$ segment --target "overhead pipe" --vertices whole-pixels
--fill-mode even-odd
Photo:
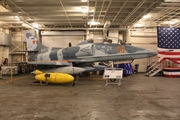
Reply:
[[[94,11],[93,18],[92,20],[94,20],[95,14],[96,13],[97,1],[95,1],[95,6],[94,9],[95,7]],[[90,26],[91,28],[91,25]]]
[[[152,4],[145,10],[134,19],[132,24],[135,24],[139,19],[138,18],[146,13],[147,11],[148,10],[155,4],[159,1],[157,0],[155,0],[157,1]]]
[[[102,3],[100,12],[98,17],[97,22],[99,22],[99,19],[101,15],[101,11],[102,12],[105,0],[103,0],[103,3]],[[97,28],[97,25],[96,26]]]
[[[108,10],[109,10],[109,8],[112,2],[112,0],[110,0],[108,5],[104,16],[103,19],[104,20]]]
[[[126,0],[123,4],[121,8],[119,10],[114,18],[111,22],[112,24],[114,21],[122,10],[128,1],[129,0]]]
[[[60,3],[64,11],[68,21],[71,27],[72,27],[72,25],[70,21],[67,13],[65,8],[64,7],[64,6],[61,0],[59,0]]]
[[[105,28],[37,28],[40,30],[49,30],[47,31],[52,30],[105,30],[103,29],[112,30],[126,30],[129,28],[107,28],[109,29]]]
[[[123,20],[119,26],[120,28],[124,22],[125,23],[128,19],[129,19],[131,15],[135,13],[146,1],[147,0],[141,0],[143,1],[139,3],[133,10],[129,15],[128,13],[128,16]]]
[[[171,11],[170,12],[168,11],[169,12],[164,14],[165,15],[156,20],[156,21],[159,21],[168,16],[170,16],[169,18],[167,18],[168,19],[173,17],[177,15],[170,16],[170,14],[176,13],[175,14],[179,14],[179,12],[178,12],[180,8],[176,8]],[[178,12],[178,13],[177,13]]]

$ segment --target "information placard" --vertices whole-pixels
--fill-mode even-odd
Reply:
[[[121,68],[106,68],[104,72],[103,78],[110,79],[121,79],[123,74],[123,69]]]

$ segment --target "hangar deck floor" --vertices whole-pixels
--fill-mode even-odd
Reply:
[[[4,77],[4,79],[0,81],[0,119],[3,120],[180,120],[180,78],[151,77],[147,77],[143,74],[139,73],[133,75],[129,77],[123,77],[121,86],[113,85],[109,85],[105,86],[105,81],[102,80],[102,76],[91,76],[88,78],[82,78],[77,82],[75,87],[71,86],[70,84],[58,85],[41,86],[29,85],[28,83],[35,80],[33,76],[27,75],[13,76],[14,82],[12,83],[8,81],[9,77]]]

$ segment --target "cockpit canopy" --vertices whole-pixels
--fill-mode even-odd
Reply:
[[[94,39],[90,39],[83,41],[78,44],[79,45],[90,43],[94,43],[94,41],[97,41],[95,43],[99,43],[110,44],[114,43],[115,45],[115,43],[123,45],[127,45],[126,44],[123,40],[116,38],[98,38],[96,39],[95,37]]]

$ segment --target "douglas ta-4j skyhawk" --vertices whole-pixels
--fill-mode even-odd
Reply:
[[[67,47],[68,48],[47,47],[39,42],[32,34],[28,33],[26,33],[26,37],[28,56],[28,64],[33,64],[45,66],[57,66],[54,68],[48,69],[45,71],[54,72],[61,72],[71,74],[75,74],[88,70],[92,69],[90,70],[101,68],[101,67],[92,66],[93,61],[94,62],[98,62],[117,61],[131,60],[145,58],[155,56],[158,54],[156,52],[137,47],[130,45],[128,45],[121,40],[120,39],[118,43],[113,43],[109,44],[105,43],[98,43],[88,42],[87,40],[80,43],[75,46]]]

